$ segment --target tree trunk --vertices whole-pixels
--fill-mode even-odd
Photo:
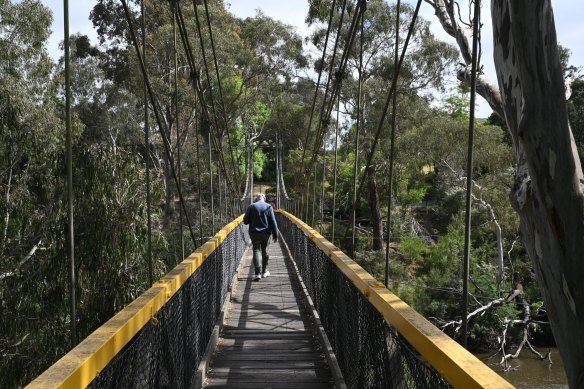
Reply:
[[[522,241],[531,259],[542,292],[551,326],[562,357],[571,388],[584,387],[584,262],[582,254],[582,243],[584,236],[584,197],[582,191],[584,179],[568,121],[563,78],[558,52],[551,0],[535,0],[528,2],[505,0],[492,0],[492,11],[494,42],[494,57],[506,121],[512,136],[518,162],[516,182],[512,195],[512,200],[521,217]]]
[[[369,186],[369,200],[371,215],[371,220],[373,232],[373,244],[372,246],[373,250],[383,250],[383,238],[382,240],[383,231],[382,220],[380,210],[379,197],[375,174],[375,169],[373,165],[368,168]]]
[[[479,204],[486,209],[490,216],[493,226],[497,240],[497,265],[498,269],[497,288],[497,294],[501,297],[504,278],[504,264],[503,241],[503,237],[501,224],[498,221],[494,210],[491,204],[482,199],[482,195],[478,198],[473,195],[473,200]]]

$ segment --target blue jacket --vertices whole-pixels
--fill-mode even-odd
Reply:
[[[277,240],[278,234],[278,229],[273,209],[271,205],[263,201],[257,201],[250,205],[247,210],[244,217],[243,222],[245,225],[249,225],[249,233],[271,233],[274,240]]]

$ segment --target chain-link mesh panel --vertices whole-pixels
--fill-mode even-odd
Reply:
[[[108,365],[93,381],[88,388],[189,388],[193,385],[198,365],[201,361],[231,284],[233,276],[246,247],[247,229],[241,224],[226,237],[222,243],[191,276],[180,289],[160,310],[156,315],[157,323],[152,321],[139,331],[132,340]]]
[[[277,213],[279,227],[290,250],[316,309],[334,351],[348,388],[447,388],[451,387],[439,373],[425,362],[406,340],[393,328],[317,245],[313,242],[289,218]]]

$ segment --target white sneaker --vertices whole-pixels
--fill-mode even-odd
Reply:
[[[264,271],[266,272],[262,273],[262,278],[268,278],[266,277],[270,276],[270,272],[268,271]]]
[[[256,274],[253,279],[254,281],[258,281],[263,277],[259,274]]]

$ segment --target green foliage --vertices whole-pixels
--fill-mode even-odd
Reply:
[[[428,247],[426,243],[422,238],[416,237],[406,237],[400,241],[400,253],[407,259],[409,263],[420,263],[424,260],[424,256],[428,253]]]
[[[254,164],[253,168],[254,176],[259,179],[262,178],[265,162],[266,164],[267,157],[261,149],[257,149],[255,150],[254,151]]]
[[[135,152],[107,147],[95,147],[79,152],[76,156],[76,176],[83,177],[82,185],[76,186],[76,220],[91,220],[91,223],[78,224],[76,230],[76,253],[79,258],[78,269],[79,301],[83,302],[79,307],[80,334],[84,337],[139,295],[148,284],[147,248],[144,243],[147,238],[144,178],[144,169],[140,156]],[[160,189],[153,192],[155,203],[161,200]],[[155,274],[160,274],[165,268],[155,264]],[[156,253],[156,247],[158,240],[154,240]]]
[[[469,117],[470,108],[469,104],[470,100],[467,93],[463,91],[459,90],[457,94],[452,94],[448,96],[444,99],[444,108],[449,115],[454,118],[468,121]]]
[[[355,253],[355,261],[378,280],[383,280],[385,272],[385,252],[379,251],[359,251]]]
[[[262,102],[256,102],[256,103],[252,110],[249,114],[249,118],[254,129],[263,129],[265,125],[271,114],[271,109]]]
[[[194,95],[184,47],[178,46],[178,97],[175,101],[172,27],[168,3],[146,0],[146,28],[148,73],[168,132],[161,135],[151,116],[151,146],[143,146],[143,85],[136,54],[127,40],[127,27],[118,1],[98,0],[91,16],[102,45],[94,47],[86,35],[72,35],[72,65],[75,197],[75,232],[79,335],[85,336],[147,288],[145,160],[152,166],[155,278],[181,259],[183,248],[187,252],[196,246],[185,227],[181,233],[170,160],[161,144],[162,135],[170,140],[173,156],[177,156],[180,139],[182,184],[193,229],[206,237],[214,233],[210,220],[220,212],[209,205],[219,194],[210,191],[208,134],[213,130],[222,147],[212,143],[211,157],[217,162],[221,149],[229,178],[241,189],[236,177],[245,173],[248,143],[254,143],[254,177],[275,180],[274,141],[281,135],[284,152],[284,176],[289,195],[298,200],[304,194],[308,176],[300,167],[312,158],[314,124],[327,118],[313,118],[311,133],[306,137],[314,90],[313,82],[297,76],[309,65],[301,37],[290,27],[259,12],[254,17],[238,20],[219,2],[209,2],[224,101],[218,102],[218,80],[201,78],[201,87],[208,107],[213,93],[217,127],[201,115],[201,102]],[[0,381],[8,387],[22,386],[69,349],[68,285],[63,118],[63,60],[54,65],[44,49],[52,16],[38,1],[11,2],[0,0],[0,219],[0,300],[2,305]],[[393,184],[392,237],[389,268],[392,290],[421,313],[437,320],[460,319],[461,267],[464,246],[463,213],[468,111],[466,91],[457,89],[438,111],[427,88],[445,89],[445,70],[457,60],[453,47],[434,38],[426,21],[418,19],[410,50],[400,74]],[[471,278],[471,292],[483,304],[521,283],[534,311],[541,307],[541,297],[524,250],[517,242],[519,220],[509,205],[507,190],[514,185],[512,149],[498,120],[476,125]],[[384,1],[369,1],[364,28],[363,119],[359,143],[358,178],[362,177],[394,70],[395,8]],[[317,171],[317,199],[325,188],[324,213],[331,212],[333,193],[336,197],[335,243],[346,249],[350,227],[355,157],[358,50],[351,50],[342,89],[337,184],[333,188],[332,123],[320,154],[326,154],[326,181]],[[385,274],[385,250],[372,251],[374,216],[384,219],[388,212],[390,124],[384,123],[370,173],[376,180],[376,187],[366,181],[358,202],[355,259],[379,280]],[[508,303],[472,320],[471,339],[478,346],[489,345],[503,318],[517,318],[518,311]],[[501,291],[497,289],[496,240],[491,215],[484,203],[492,207],[495,218],[503,227],[503,244],[513,265]],[[314,25],[313,43],[322,47],[330,0],[313,0],[307,19]],[[582,81],[575,81],[569,110],[577,145],[582,149]],[[196,37],[192,7],[183,7],[186,27]],[[199,70],[203,67],[198,41],[191,41]],[[330,221],[317,221],[326,236],[332,234]],[[405,20],[413,13],[411,5],[401,5]],[[312,65],[327,71],[330,58]],[[427,231],[413,232],[414,221]],[[240,197],[236,190],[223,198]],[[208,33],[203,42],[209,47]]]
[[[421,203],[425,197],[429,189],[424,183],[414,179],[406,175],[402,175],[396,183],[396,195],[400,202],[403,207],[407,207]]]

